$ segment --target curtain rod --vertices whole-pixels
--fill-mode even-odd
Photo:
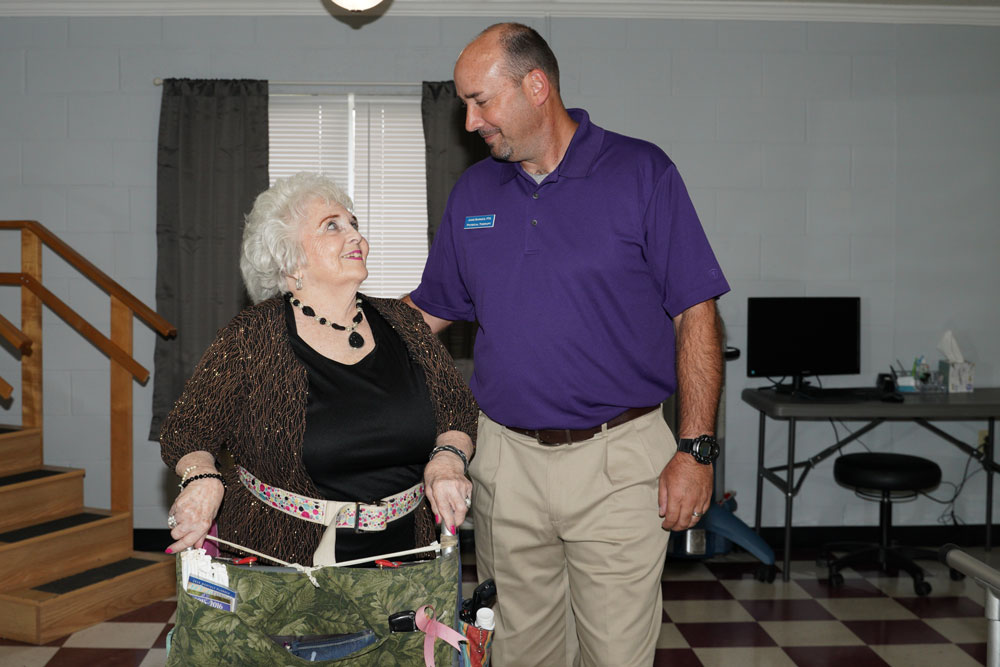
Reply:
[[[385,87],[408,87],[421,86],[422,82],[343,82],[321,81],[268,81],[269,84],[281,86],[311,86],[315,87],[326,86],[362,86]],[[163,79],[158,77],[153,80],[154,85],[162,85]]]

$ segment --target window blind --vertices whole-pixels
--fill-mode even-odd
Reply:
[[[425,150],[419,97],[347,95],[271,96],[269,101],[270,181],[302,171],[317,171],[332,177],[353,199],[361,230],[371,245],[368,261],[369,276],[361,288],[367,295],[397,298],[417,287],[427,255],[427,224]]]

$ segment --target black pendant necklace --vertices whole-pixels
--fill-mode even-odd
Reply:
[[[292,305],[300,309],[303,314],[316,320],[319,324],[330,327],[338,331],[349,331],[348,344],[353,348],[357,349],[363,347],[365,343],[364,338],[356,330],[362,321],[364,316],[361,304],[361,298],[357,298],[356,303],[356,313],[352,320],[352,324],[346,327],[338,324],[324,317],[317,315],[312,307],[304,304],[290,292],[286,292],[285,297]]]

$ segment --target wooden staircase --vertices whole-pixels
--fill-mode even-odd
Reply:
[[[39,645],[170,596],[176,589],[173,557],[132,551],[132,381],[145,382],[150,374],[131,357],[132,317],[139,317],[164,336],[176,334],[172,326],[35,221],[0,221],[0,229],[21,229],[21,272],[0,274],[0,284],[21,287],[21,324],[19,328],[0,315],[0,335],[21,354],[21,425],[0,425],[0,637]],[[42,415],[42,347],[41,312],[43,303],[109,356],[111,377],[111,509],[94,509],[83,505],[85,470],[44,465]],[[104,336],[41,284],[41,247],[44,243],[110,295],[112,312],[110,336]],[[15,387],[0,377],[0,399],[9,399]]]

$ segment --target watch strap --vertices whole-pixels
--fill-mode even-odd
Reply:
[[[715,436],[706,434],[702,434],[694,438],[682,438],[677,441],[677,451],[692,455],[698,463],[705,465],[713,464],[718,458],[719,454],[719,448]],[[708,444],[709,448],[708,452],[702,451],[704,444]]]

